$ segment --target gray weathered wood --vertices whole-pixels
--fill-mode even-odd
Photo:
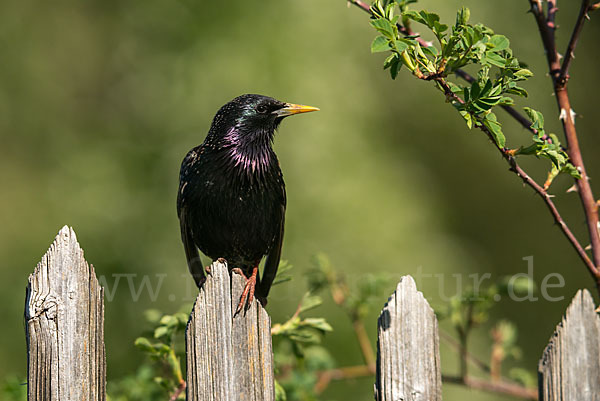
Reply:
[[[270,318],[258,301],[254,300],[248,310],[233,317],[245,283],[244,278],[234,272],[230,277],[226,264],[215,262],[211,267],[211,272],[200,291],[191,314],[186,333],[187,371],[187,401],[274,401],[274,378]]]
[[[378,321],[377,370],[375,388],[375,397],[377,401],[441,401],[441,378],[438,325],[434,312],[425,299],[422,293],[418,292],[414,280],[409,276],[403,276],[396,289],[384,307]]]
[[[592,295],[586,290],[579,290],[575,296],[544,351],[538,366],[539,386],[539,400],[544,401],[573,401],[577,400],[600,401],[600,317],[595,311]]]
[[[105,352],[103,331],[104,317],[103,289],[98,283],[93,267],[86,262],[73,230],[66,226],[61,230],[29,279],[26,294],[25,314],[28,355],[28,401],[88,401],[105,400],[106,375]]]

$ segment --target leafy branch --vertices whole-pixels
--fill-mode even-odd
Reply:
[[[571,106],[567,88],[570,77],[569,71],[574,55],[575,50],[585,22],[589,17],[588,13],[596,9],[597,4],[591,6],[589,0],[582,0],[580,10],[574,27],[562,62],[556,46],[555,33],[556,29],[555,18],[557,10],[557,0],[547,1],[547,10],[545,14],[541,0],[529,0],[531,11],[537,24],[545,51],[559,111],[559,115],[568,146],[566,151],[570,159],[580,174],[576,182],[577,189],[585,214],[593,261],[589,261],[588,268],[595,279],[597,285],[600,291],[600,226],[598,214],[598,203],[593,194],[585,167],[576,131],[574,119],[576,115]]]
[[[534,75],[513,56],[508,39],[481,24],[469,25],[470,12],[465,7],[457,13],[456,22],[451,28],[441,23],[438,15],[423,10],[418,12],[408,9],[408,5],[417,0],[380,0],[370,7],[360,0],[349,1],[371,15],[371,24],[379,34],[371,45],[372,52],[389,52],[384,64],[384,69],[388,69],[393,80],[402,67],[406,67],[413,75],[422,80],[433,82],[464,119],[469,129],[477,128],[489,138],[509,165],[509,169],[516,174],[543,199],[555,221],[578,254],[600,289],[600,236],[598,232],[598,205],[591,192],[574,129],[573,116],[564,110],[570,110],[566,88],[567,75],[561,77],[561,65],[557,64],[558,54],[548,56],[554,76],[557,99],[561,108],[561,118],[569,147],[563,147],[555,134],[545,132],[543,114],[530,108],[525,108],[528,119],[513,108],[514,96],[526,97],[528,92],[518,84]],[[588,255],[585,249],[569,228],[559,212],[548,190],[554,178],[563,172],[575,178],[586,214],[593,255],[593,261]],[[513,148],[506,147],[506,138],[493,107],[501,107],[532,133],[533,143]],[[547,18],[541,13],[541,0],[531,1],[546,48],[554,49],[554,21],[556,10],[556,1],[550,1]],[[543,185],[539,184],[519,166],[515,157],[528,155],[545,158],[551,162],[551,168]],[[437,40],[437,46],[424,40],[410,28],[411,21],[428,27]],[[568,48],[573,52],[583,22],[578,22]],[[462,78],[470,85],[460,85],[447,80],[451,73]],[[467,66],[478,67],[477,77],[472,77],[461,69]],[[589,2],[584,1],[587,5],[583,6],[578,21],[582,21],[591,9]],[[563,64],[567,72],[569,64]]]

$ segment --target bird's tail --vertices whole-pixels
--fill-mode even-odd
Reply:
[[[187,225],[187,219],[184,212],[180,217],[181,233],[185,251],[186,258],[189,270],[198,288],[200,288],[206,279],[203,265],[197,248],[193,240],[191,231]]]

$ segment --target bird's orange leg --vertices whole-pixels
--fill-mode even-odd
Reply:
[[[232,269],[232,271],[242,275],[247,280],[234,316],[238,314],[244,307],[249,308],[254,298],[254,294],[258,276],[258,263],[253,268],[250,277],[246,277],[241,269],[237,268]]]

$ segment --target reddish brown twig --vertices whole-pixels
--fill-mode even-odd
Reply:
[[[571,63],[574,57],[574,52],[584,24],[587,18],[589,20],[588,13],[591,9],[590,4],[590,0],[583,0],[581,6],[579,14],[565,53],[564,60],[563,60],[558,80],[566,85],[566,81],[569,79],[568,73]]]
[[[504,159],[508,162],[510,169],[539,195],[543,199],[554,219],[556,223],[561,229],[580,257],[594,278],[597,278],[599,274],[597,269],[592,261],[587,254],[582,246],[566,224],[547,191],[527,174],[518,164],[515,158],[509,149],[504,149],[497,147]],[[434,81],[443,89],[446,97],[461,104],[465,102],[453,92],[447,83],[442,77]],[[482,124],[478,128],[484,132],[493,143],[495,143],[492,133]]]
[[[524,387],[516,383],[505,381],[492,382],[487,380],[477,378],[468,376],[464,378],[459,376],[454,376],[442,375],[443,382],[463,385],[470,388],[484,391],[509,395],[530,400],[538,400],[538,390],[536,389]]]
[[[544,13],[539,0],[530,0],[531,10],[537,24],[542,39],[553,84],[560,116],[567,143],[567,150],[570,160],[580,173],[582,178],[576,181],[579,196],[583,206],[591,245],[593,261],[585,262],[592,275],[600,292],[600,237],[597,202],[593,194],[583,160],[575,126],[574,115],[567,90],[568,76],[568,71],[573,57],[573,53],[589,10],[590,4],[589,0],[582,0],[582,6],[567,48],[567,53],[562,64],[556,47],[554,30],[548,28],[548,17]]]
[[[366,365],[359,365],[357,366],[350,366],[319,372],[317,382],[314,387],[315,393],[320,394],[327,388],[332,380],[342,380],[363,377],[369,377],[375,375],[375,370]]]
[[[459,351],[461,346],[459,342],[450,335],[444,331],[439,329],[440,339],[453,348],[457,351]],[[472,364],[476,366],[481,370],[486,373],[490,373],[491,369],[487,364],[468,352],[466,354],[467,358]]]
[[[179,384],[179,385],[175,391],[171,396],[169,399],[169,401],[176,401],[181,393],[186,389],[186,382],[185,380],[181,380]]]

